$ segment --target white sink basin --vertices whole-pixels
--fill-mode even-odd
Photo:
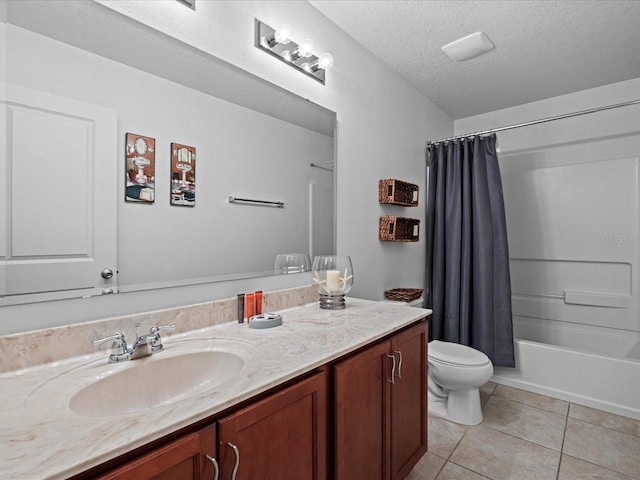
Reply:
[[[226,351],[208,350],[163,357],[161,353],[125,364],[119,364],[123,369],[97,380],[78,391],[70,400],[69,405],[73,412],[86,416],[109,416],[135,412],[169,404],[193,396],[217,386],[230,379],[242,370],[245,362],[241,356]]]

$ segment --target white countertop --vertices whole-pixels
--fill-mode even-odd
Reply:
[[[36,480],[67,478],[219,412],[392,333],[430,314],[430,310],[389,303],[347,298],[347,308],[343,310],[321,310],[316,303],[280,311],[283,317],[283,326],[262,330],[250,329],[247,324],[230,323],[164,338],[165,351],[140,359],[118,364],[108,364],[105,352],[62,361],[0,375],[0,479]],[[211,389],[171,404],[133,413],[101,417],[89,417],[74,413],[69,407],[69,400],[79,389],[100,377],[140,362],[152,361],[178,354],[212,348],[240,352],[246,361],[243,370],[235,377]]]

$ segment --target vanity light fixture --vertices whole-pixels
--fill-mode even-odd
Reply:
[[[288,25],[284,24],[275,29],[256,19],[255,22],[255,46],[260,49],[272,55],[309,76],[324,84],[326,71],[333,67],[334,61],[333,56],[329,53],[324,53],[318,56],[312,54],[313,46],[311,40],[305,39],[298,44],[291,39],[293,35],[293,31]]]

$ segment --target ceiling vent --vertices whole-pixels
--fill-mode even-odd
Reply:
[[[450,43],[442,47],[442,49],[453,61],[460,62],[473,58],[493,50],[495,47],[489,38],[482,32],[477,32]]]

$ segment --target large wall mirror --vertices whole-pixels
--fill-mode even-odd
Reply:
[[[166,35],[138,23],[95,2],[47,1],[3,2],[5,21],[2,33],[7,45],[4,79],[7,84],[113,110],[117,123],[112,140],[116,165],[114,177],[94,179],[116,192],[116,270],[114,280],[81,289],[71,287],[67,299],[79,293],[93,295],[101,294],[111,283],[121,292],[268,275],[273,275],[277,254],[288,253],[326,254],[335,252],[335,113],[323,108]],[[155,199],[149,204],[125,202],[127,134],[131,133],[155,139]],[[171,172],[172,144],[194,146],[197,169],[195,202],[180,205],[171,203]],[[69,176],[70,181],[56,188],[62,206],[86,201],[73,186],[89,178],[85,172],[80,180],[56,167],[56,174]],[[77,142],[68,142],[68,147],[44,160],[65,165],[67,153],[72,153]],[[0,272],[5,291],[3,306],[11,295],[13,278],[10,269]],[[30,170],[30,185],[46,184],[46,171]],[[35,300],[57,298],[45,289],[30,297],[17,289],[23,297]],[[279,202],[284,206],[247,202],[230,202],[228,197]],[[16,202],[6,208],[9,226]],[[105,265],[95,265],[93,275],[98,276]],[[11,241],[0,244],[11,252]],[[2,233],[10,239],[10,228]],[[57,225],[64,229],[63,216]]]

